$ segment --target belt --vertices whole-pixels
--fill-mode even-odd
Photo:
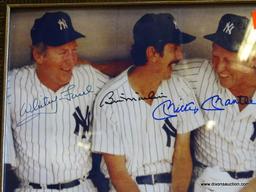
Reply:
[[[247,179],[253,177],[254,171],[250,170],[250,171],[237,172],[233,171],[227,171],[227,172],[232,178],[237,179],[243,179],[241,178]]]
[[[62,183],[54,184],[43,185],[36,183],[29,183],[29,185],[33,187],[35,189],[53,189],[60,190],[68,188],[71,188],[79,185],[80,183],[79,179],[77,179],[66,183]]]
[[[152,185],[156,183],[171,183],[171,173],[161,173],[159,174],[151,175],[137,176],[136,179],[137,184],[148,184]]]
[[[254,171],[250,170],[248,171],[243,171],[239,172],[233,171],[226,171],[232,178],[237,179],[247,179],[253,177]],[[209,167],[207,166],[202,163],[198,161],[197,162],[196,160],[195,165],[203,168]]]

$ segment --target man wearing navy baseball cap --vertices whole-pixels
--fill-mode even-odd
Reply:
[[[43,43],[50,46],[59,46],[80,38],[85,37],[84,35],[74,30],[73,26],[72,25],[71,19],[68,14],[67,14],[63,12],[49,12],[45,14],[40,18],[36,19],[34,25],[31,30],[31,32],[32,44],[35,45],[39,43]]]
[[[247,40],[249,29],[255,30],[247,18],[243,16],[232,14],[225,14],[221,18],[216,32],[203,37],[212,42],[212,60],[210,65],[207,61],[192,60],[186,62],[186,65],[177,65],[176,71],[182,75],[186,69],[186,74],[194,74],[192,75],[184,75],[195,89],[194,89],[204,112],[204,117],[207,122],[205,127],[196,130],[194,141],[196,165],[194,171],[196,179],[194,192],[199,192],[214,191],[218,192],[222,191],[229,192],[255,192],[256,186],[256,118],[255,114],[256,108],[256,58],[252,50],[246,53],[250,57],[243,59],[242,55],[247,43],[254,43]]]
[[[177,115],[177,117],[169,118],[168,114],[174,107],[172,102],[180,106],[184,103],[192,102],[195,108],[197,103],[192,89],[188,87],[186,82],[180,77],[172,74],[172,65],[183,58],[183,53],[180,45],[193,41],[195,37],[180,31],[172,15],[168,13],[155,14],[151,13],[143,16],[137,21],[133,29],[133,33],[134,43],[132,47],[131,54],[133,59],[134,65],[110,82],[106,86],[99,94],[95,102],[95,115],[99,119],[93,123],[93,129],[96,134],[93,134],[92,150],[103,154],[111,181],[116,191],[166,192],[175,191],[187,191],[192,171],[192,164],[190,150],[190,131],[199,127],[204,123],[200,112],[195,114],[191,111]]]
[[[97,191],[92,182],[87,178],[92,165],[90,145],[91,147],[91,136],[92,110],[94,99],[97,93],[108,79],[107,77],[100,72],[89,65],[78,65],[77,45],[76,40],[85,36],[74,29],[70,17],[67,13],[59,11],[60,12],[47,12],[41,17],[35,20],[34,24],[31,30],[32,48],[32,54],[35,64],[11,71],[9,75],[8,88],[8,104],[7,111],[8,119],[6,131],[6,149],[5,162],[12,165],[21,183],[17,191],[44,191],[63,190],[67,192],[76,191],[80,192],[91,191]],[[99,191],[107,191],[108,189],[105,190],[101,188]]]

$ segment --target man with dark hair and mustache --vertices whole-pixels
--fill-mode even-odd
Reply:
[[[117,192],[128,191],[153,191],[157,192],[182,191],[184,192],[188,190],[192,169],[192,164],[190,150],[190,131],[199,127],[204,123],[200,111],[196,113],[189,111],[182,113],[177,113],[177,117],[169,118],[158,106],[171,100],[175,105],[180,106],[185,103],[193,102],[196,107],[197,105],[193,91],[188,87],[186,82],[178,76],[172,74],[172,64],[177,62],[183,58],[181,44],[189,43],[196,38],[179,30],[173,17],[171,14],[164,13],[160,14],[146,14],[137,21],[133,29],[134,43],[132,47],[131,54],[135,64],[118,76],[105,86],[99,94],[95,102],[95,115],[98,121],[94,121],[93,129],[94,131],[93,138],[92,151],[102,153],[108,169],[108,173],[114,188]],[[131,98],[122,100],[120,98]]]

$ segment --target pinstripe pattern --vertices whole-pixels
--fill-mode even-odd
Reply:
[[[212,120],[215,122],[215,126],[210,130],[203,128],[197,130],[195,138],[196,158],[205,165],[214,166],[218,165],[220,167],[230,171],[237,171],[256,170],[256,142],[249,140],[254,130],[253,124],[256,120],[255,105],[248,105],[245,109],[240,112],[238,106],[238,105],[227,106],[224,111],[203,111],[204,116],[207,121]],[[194,88],[197,96],[201,103],[207,98],[217,94],[224,99],[233,99],[235,98],[228,89],[223,88],[219,83],[218,79],[209,63],[205,60],[193,59],[195,60],[188,60],[175,66],[175,73],[182,75],[189,81]],[[254,93],[253,100],[256,101],[256,93]]]
[[[100,104],[106,93],[113,90],[115,101],[119,95],[131,98],[138,98],[138,96],[133,90],[128,83],[127,70],[120,75],[108,83],[100,92],[95,102],[95,113],[94,130],[92,146],[93,151],[113,154],[118,155],[124,155],[126,159],[126,166],[129,173],[134,179],[135,176],[160,173],[171,171],[172,156],[174,149],[175,138],[171,138],[171,143],[170,147],[166,146],[167,140],[166,134],[162,127],[165,123],[164,121],[154,120],[152,117],[152,112],[155,107],[167,99],[166,98],[155,99],[150,107],[145,101],[130,101],[115,103],[111,105],[104,105],[100,108]],[[193,92],[181,78],[175,75],[174,74],[170,80],[162,82],[157,91],[156,95],[160,95],[162,93],[177,104],[194,100]],[[170,119],[172,125],[176,128],[178,133],[183,133],[188,132],[198,127],[203,124],[201,113],[193,114],[188,112],[188,113],[179,114],[177,118]],[[169,189],[167,184],[157,184],[154,186],[140,186],[142,191],[151,191],[146,188],[150,188],[154,191],[168,191]],[[162,113],[159,108],[157,112],[158,114]],[[165,186],[163,188],[159,186]]]
[[[8,103],[11,120],[11,125],[15,146],[11,146],[12,138],[11,131],[7,128],[8,137],[7,140],[8,149],[15,150],[16,159],[10,154],[6,159],[6,163],[12,163],[16,168],[16,172],[19,178],[25,183],[30,182],[44,184],[51,184],[67,182],[87,175],[91,168],[90,147],[90,139],[91,131],[86,132],[86,138],[82,140],[82,125],[78,136],[74,134],[76,122],[72,114],[76,111],[75,107],[79,107],[84,116],[88,105],[91,113],[95,96],[108,78],[88,65],[81,65],[74,68],[72,80],[56,92],[51,91],[40,82],[35,73],[35,66],[27,66],[17,70],[12,71],[9,76]],[[64,191],[75,191],[95,191],[94,187],[83,184],[84,188],[76,187]],[[44,103],[44,97],[48,97],[48,101],[56,101],[39,108],[34,100],[37,99]],[[74,94],[87,92],[87,85],[91,85],[92,89],[88,94],[79,96],[74,96]],[[23,112],[26,107],[27,113]],[[73,85],[73,89],[68,89]]]

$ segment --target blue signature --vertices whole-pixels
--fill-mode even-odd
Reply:
[[[170,100],[166,100],[160,104],[153,110],[152,115],[155,120],[163,120],[167,118],[170,118],[177,117],[177,114],[180,113],[191,111],[195,114],[196,113],[197,113],[199,109],[193,101],[186,104],[182,104],[181,106],[177,106]],[[156,113],[156,112],[159,108],[163,110],[161,110],[164,114],[164,116],[158,116]]]
[[[167,100],[161,103],[157,106],[155,108],[152,113],[152,117],[156,120],[164,120],[168,118],[172,118],[176,117],[180,113],[188,112],[192,112],[195,114],[201,109],[205,111],[218,111],[225,110],[226,107],[237,104],[251,104],[256,105],[256,101],[251,100],[244,96],[239,96],[238,99],[225,99],[227,100],[222,99],[219,95],[215,95],[210,97],[203,101],[201,105],[199,106],[193,101],[177,106],[171,100]],[[162,113],[161,115],[157,114],[158,108]]]
[[[89,85],[82,91],[74,94],[74,90],[76,86],[77,85],[71,84],[63,91],[59,93],[61,94],[52,98],[45,96],[41,98],[36,98],[30,103],[23,103],[20,110],[20,115],[21,119],[17,124],[17,126],[20,126],[33,119],[39,116],[39,115],[52,114],[56,114],[58,110],[58,101],[62,100],[71,101],[76,98],[87,95],[93,91],[92,87],[93,86]],[[42,112],[39,110],[48,106],[52,107],[50,112]]]

